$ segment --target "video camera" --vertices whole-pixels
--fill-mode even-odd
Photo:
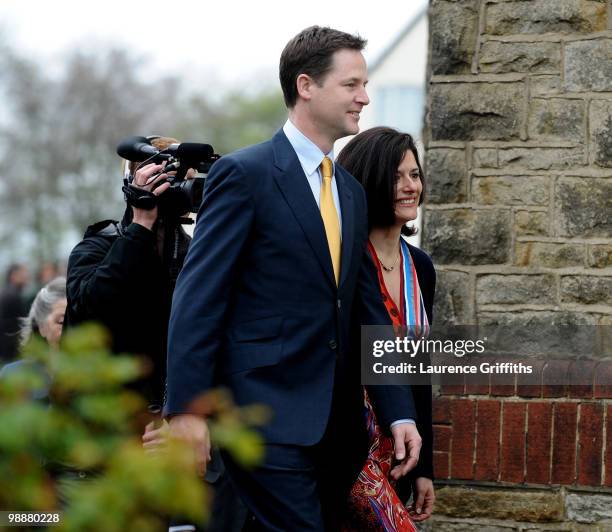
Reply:
[[[207,174],[212,164],[221,157],[215,153],[211,145],[199,143],[188,143],[172,144],[163,150],[159,150],[150,143],[157,137],[130,136],[122,140],[117,147],[117,154],[124,159],[131,162],[139,162],[141,167],[147,164],[160,164],[166,160],[165,172],[176,171],[176,175],[168,177],[167,181],[171,183],[170,188],[159,197],[132,184],[133,176],[125,177],[122,189],[125,195],[126,200],[130,205],[147,210],[159,207],[160,216],[168,218],[174,217],[178,218],[188,212],[197,212],[202,199],[205,177],[201,174]],[[198,174],[194,179],[184,179],[189,168],[193,168]]]

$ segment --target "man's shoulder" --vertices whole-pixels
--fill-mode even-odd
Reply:
[[[274,160],[274,152],[272,139],[240,149],[222,157],[212,166],[209,178],[215,179],[219,178],[224,179],[231,174],[239,175],[250,181],[257,180],[263,176],[269,175],[271,166]]]
[[[220,161],[235,161],[243,163],[258,159],[263,156],[272,154],[273,150],[272,145],[272,139],[269,139],[262,142],[241,148],[221,157]]]
[[[116,220],[108,219],[93,224],[87,227],[84,238],[95,237],[95,236],[103,238],[114,238],[121,235],[122,231],[120,223]]]
[[[92,252],[105,252],[122,233],[121,224],[115,220],[104,220],[89,226],[86,230],[82,240],[71,250],[69,261],[69,265],[77,258],[84,254],[88,254]]]

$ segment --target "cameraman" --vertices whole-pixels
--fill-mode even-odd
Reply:
[[[155,196],[155,206],[148,208],[137,207],[134,194],[126,196],[128,204],[121,221],[105,220],[88,227],[83,240],[71,251],[67,273],[67,293],[68,303],[65,320],[66,328],[88,321],[96,321],[105,326],[112,336],[112,350],[117,353],[131,353],[144,356],[151,364],[149,376],[135,383],[134,388],[147,399],[150,413],[161,413],[165,389],[167,330],[173,290],[191,239],[182,228],[189,202],[182,195],[184,191],[171,189],[167,177],[175,172],[164,173],[165,162],[160,164],[128,163],[126,173],[132,192],[144,191],[143,196]],[[246,510],[230,486],[218,453],[214,453],[210,471],[205,478],[213,487],[215,492],[208,531],[241,530],[246,514]],[[159,416],[153,423],[150,416],[141,423],[144,445],[147,450],[163,447],[165,427],[160,425]],[[179,141],[166,137],[148,137],[148,142],[161,152]],[[169,530],[196,530],[188,525]],[[194,177],[195,171],[191,168],[186,175],[187,180]]]
[[[169,176],[162,172],[164,164],[150,164],[138,169],[139,163],[130,162],[128,168],[133,177],[131,185],[152,193],[158,200],[158,205],[149,210],[128,205],[121,221],[105,220],[88,227],[82,240],[70,254],[67,273],[67,289],[68,305],[65,319],[67,328],[89,321],[99,322],[107,328],[112,336],[112,348],[115,353],[131,353],[144,356],[151,365],[149,376],[136,383],[135,387],[147,400],[151,410],[160,410],[164,400],[167,329],[173,289],[190,241],[180,222],[181,213],[171,212],[170,203],[161,200],[171,184],[163,181]],[[156,149],[163,150],[177,140],[158,136],[150,141]]]

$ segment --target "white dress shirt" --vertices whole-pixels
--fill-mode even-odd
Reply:
[[[320,168],[321,162],[325,156],[329,157],[333,165],[332,182],[332,194],[335,207],[338,214],[341,233],[342,231],[342,218],[339,198],[337,184],[335,177],[335,167],[333,149],[327,154],[324,154],[319,147],[308,138],[288,119],[284,125],[283,130],[293,148],[296,153],[314,197],[318,207],[320,208],[320,195],[322,179]]]
[[[320,195],[322,179],[320,168],[321,162],[325,156],[329,157],[333,164],[332,187],[332,193],[334,202],[339,219],[340,227],[342,231],[342,218],[336,179],[335,178],[335,165],[333,152],[333,148],[328,154],[324,154],[319,147],[308,138],[288,119],[284,125],[283,130],[289,141],[296,153],[311,189],[318,207],[320,208]],[[416,423],[413,419],[406,418],[394,421],[390,427],[403,423]]]

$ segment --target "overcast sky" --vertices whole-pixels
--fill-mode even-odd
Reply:
[[[0,0],[0,26],[8,36],[9,43],[33,58],[44,60],[46,64],[58,66],[64,53],[75,47],[88,49],[115,43],[151,60],[151,68],[166,74],[189,73],[190,79],[205,79],[225,85],[234,85],[257,78],[263,82],[275,83],[279,55],[286,42],[300,30],[312,24],[327,25],[353,33],[358,33],[369,41],[365,54],[369,62],[375,59],[410,20],[427,5],[427,0],[382,0],[365,2],[341,0],[279,1],[220,0],[216,2],[176,0],[171,1],[102,0],[98,2],[63,0],[44,2],[37,0]]]

